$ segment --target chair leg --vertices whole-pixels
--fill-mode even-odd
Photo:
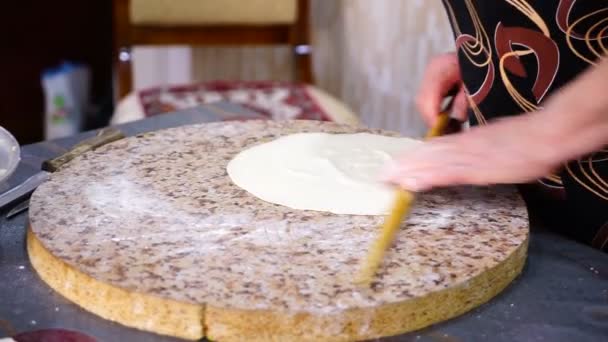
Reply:
[[[306,83],[310,84],[314,84],[313,69],[312,62],[311,47],[307,45],[299,45],[294,47],[295,67],[295,77],[297,81]]]
[[[131,32],[129,20],[129,8],[130,0],[113,0],[113,22],[114,36],[113,57],[115,93],[115,102],[117,102],[131,92],[133,86],[132,81],[131,50]]]
[[[122,48],[118,50],[118,53],[115,57],[115,68],[116,78],[117,100],[121,99],[128,95],[132,91],[133,85],[132,74],[131,53],[130,49],[126,48]]]
[[[292,46],[295,59],[294,64],[296,81],[303,82],[310,84],[314,84],[312,62],[312,52],[310,34],[310,0],[298,0],[298,18],[291,30],[291,35],[290,39]]]

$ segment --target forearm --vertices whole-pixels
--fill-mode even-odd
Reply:
[[[408,151],[391,168],[387,169],[384,176],[387,181],[413,191],[422,191],[437,187],[466,184],[471,185],[508,184],[529,182],[548,175],[561,165],[604,148],[608,143],[608,60],[604,60],[597,66],[592,68],[552,95],[546,102],[543,109],[522,115],[512,116],[497,120],[485,125],[478,125],[465,132],[432,139],[419,148]]]
[[[608,59],[604,59],[596,66],[591,68],[555,94],[547,103],[544,110],[535,113],[532,123],[550,137],[547,141],[553,141],[554,150],[550,152],[557,163],[563,163],[580,157],[584,155],[601,149],[608,144]]]

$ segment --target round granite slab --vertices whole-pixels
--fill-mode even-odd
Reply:
[[[368,130],[314,121],[250,121],[195,125],[159,131],[118,141],[75,159],[36,190],[31,199],[28,249],[33,266],[50,286],[84,308],[107,319],[144,330],[191,339],[207,336],[215,340],[354,340],[398,334],[458,315],[494,297],[516,277],[525,263],[529,225],[524,204],[512,187],[471,188],[467,187],[436,191],[420,195],[393,248],[388,252],[376,282],[367,290],[352,284],[360,265],[384,217],[341,215],[311,211],[299,211],[261,201],[233,184],[225,171],[227,163],[242,149],[291,133],[317,131],[342,133]]]

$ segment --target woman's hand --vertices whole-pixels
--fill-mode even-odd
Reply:
[[[516,183],[525,182],[548,175],[559,165],[559,159],[554,155],[560,141],[554,137],[560,134],[536,130],[535,118],[520,116],[500,120],[484,127],[476,127],[467,132],[436,138],[398,159],[385,173],[385,180],[412,191],[422,191],[437,187],[468,184],[475,185],[483,185],[501,183]]]
[[[456,86],[460,86],[460,91],[456,96],[453,107],[453,117],[462,121],[466,120],[467,100],[462,85],[462,81],[459,66],[457,52],[437,56],[427,65],[420,89],[416,100],[417,106],[428,126],[433,126],[439,113],[442,102],[450,90]]]
[[[456,185],[482,185],[504,183],[524,183],[546,176],[562,164],[602,148],[608,144],[608,98],[605,93],[608,88],[608,60],[604,60],[597,66],[592,68],[551,97],[543,110],[494,121],[458,134],[433,139],[419,148],[404,155],[385,172],[385,179],[412,191],[421,191],[436,187]]]

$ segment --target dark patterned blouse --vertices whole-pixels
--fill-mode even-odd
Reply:
[[[470,106],[469,115],[473,124],[485,124],[492,118],[530,112],[542,108],[544,99],[608,54],[608,0],[444,0],[444,4],[451,22],[456,42],[462,75]],[[564,165],[561,170],[538,181],[538,187],[554,196],[543,198],[540,205],[532,205],[530,209],[538,210],[551,227],[602,250],[608,251],[608,147]],[[533,196],[526,196],[529,204]]]

